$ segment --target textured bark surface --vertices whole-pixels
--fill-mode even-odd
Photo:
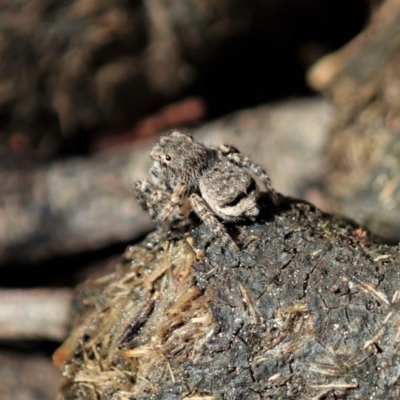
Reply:
[[[174,239],[169,235],[152,234],[142,243],[128,249],[112,274],[84,284],[76,295],[72,334],[54,356],[56,363],[62,365],[63,381],[59,399],[115,398],[156,399],[265,399],[269,398],[316,399],[396,399],[400,397],[398,348],[399,344],[400,270],[399,248],[373,244],[365,231],[347,222],[323,213],[308,203],[283,198],[281,207],[273,209],[267,205],[258,223],[231,227],[230,232],[242,249],[238,254],[222,249],[220,240],[211,236],[209,230],[201,225],[193,229],[188,237]]]
[[[336,116],[329,149],[329,172],[326,179],[327,197],[332,199],[332,210],[338,211],[359,221],[389,241],[396,242],[400,241],[400,117],[400,0],[387,0],[376,13],[369,26],[356,39],[341,50],[320,62],[310,73],[310,81],[317,88],[326,90],[339,110]]]

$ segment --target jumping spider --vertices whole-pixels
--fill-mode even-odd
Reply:
[[[243,219],[255,219],[260,211],[258,203],[260,192],[254,176],[264,185],[273,203],[278,206],[278,198],[265,171],[259,166],[240,154],[238,150],[232,146],[224,145],[217,147],[207,147],[194,140],[191,136],[175,131],[170,134],[161,138],[151,151],[150,156],[154,161],[149,171],[152,178],[152,183],[147,180],[138,180],[135,185],[137,199],[144,209],[148,210],[153,219],[162,224],[172,224],[185,220],[192,209],[204,223],[232,250],[239,251],[238,247],[229,234],[221,221],[237,222]]]

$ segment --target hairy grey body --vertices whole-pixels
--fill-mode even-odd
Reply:
[[[254,219],[259,215],[260,209],[259,205],[260,189],[255,179],[256,178],[262,183],[274,204],[278,205],[278,197],[266,172],[259,166],[240,154],[234,146],[222,145],[218,147],[207,147],[194,140],[191,136],[175,131],[169,135],[163,136],[153,148],[150,155],[154,162],[149,170],[153,182],[146,180],[137,180],[135,186],[137,199],[144,209],[148,210],[151,217],[160,224],[173,226],[185,222],[188,218],[192,209],[198,216],[223,242],[226,246],[235,251],[239,250],[238,246],[229,234],[222,221],[237,222],[244,219]]]

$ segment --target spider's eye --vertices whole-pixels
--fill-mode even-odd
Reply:
[[[165,159],[166,161],[170,161],[171,160],[171,156],[167,154],[166,156],[165,154]]]

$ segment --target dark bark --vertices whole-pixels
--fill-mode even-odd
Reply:
[[[399,299],[400,279],[399,248],[375,244],[366,232],[349,222],[323,213],[308,203],[283,198],[281,208],[266,207],[261,219],[255,224],[231,226],[230,232],[242,249],[238,254],[221,248],[221,242],[202,225],[193,229],[187,238],[175,239],[155,232],[141,244],[127,249],[113,274],[88,282],[81,287],[75,302],[72,334],[54,356],[56,361],[61,366],[64,377],[60,399],[86,399],[95,394],[101,399],[111,399],[116,393],[137,399],[290,399],[364,399],[373,397],[381,399],[398,399],[400,395],[399,374]],[[138,318],[142,323],[126,340],[125,332]]]

